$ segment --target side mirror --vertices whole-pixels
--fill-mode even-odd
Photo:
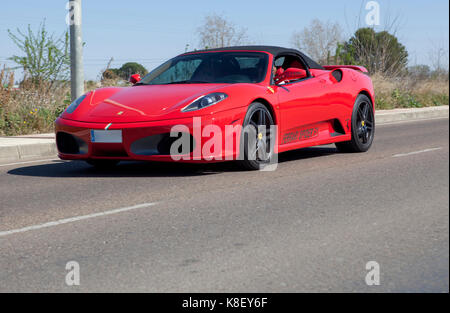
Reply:
[[[287,68],[278,78],[277,76],[277,81],[279,82],[294,81],[302,79],[307,77],[308,76],[306,70],[297,68]]]
[[[130,76],[129,82],[133,84],[134,84],[138,83],[141,79],[140,74],[134,74]]]

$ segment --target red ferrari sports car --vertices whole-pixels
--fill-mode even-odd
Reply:
[[[368,150],[372,143],[375,129],[374,110],[374,92],[371,80],[365,68],[357,66],[320,65],[298,50],[270,46],[240,46],[184,53],[164,63],[141,79],[138,75],[131,75],[131,87],[111,87],[98,89],[87,93],[74,101],[55,122],[56,141],[60,159],[83,160],[96,166],[114,165],[121,160],[172,161],[189,162],[215,162],[229,160],[237,160],[248,169],[260,169],[270,163],[278,153],[305,147],[335,143],[339,151],[352,152],[363,152]]]

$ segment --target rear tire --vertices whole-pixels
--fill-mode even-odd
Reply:
[[[375,128],[375,121],[372,102],[366,95],[361,94],[356,99],[352,114],[351,125],[351,140],[346,142],[340,142],[335,144],[337,148],[340,152],[351,153],[365,152],[368,151],[372,144],[374,138]]]
[[[119,162],[118,160],[102,160],[94,159],[96,160],[90,159],[92,160],[86,160],[87,163],[91,165],[97,169],[111,169],[115,167]]]

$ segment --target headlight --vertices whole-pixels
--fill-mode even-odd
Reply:
[[[86,97],[86,95],[82,95],[82,96],[78,98],[70,104],[66,110],[66,113],[72,114],[75,110],[79,105]]]
[[[229,96],[228,95],[224,93],[216,92],[217,93],[213,93],[206,95],[202,96],[198,98],[188,105],[181,110],[182,112],[186,112],[198,110],[215,104],[227,98]]]

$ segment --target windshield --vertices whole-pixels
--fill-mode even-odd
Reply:
[[[251,52],[209,52],[207,53],[199,53],[179,56],[166,62],[145,76],[138,84],[155,85],[167,84],[208,83],[260,83],[264,78],[267,70],[268,56],[266,53]]]

